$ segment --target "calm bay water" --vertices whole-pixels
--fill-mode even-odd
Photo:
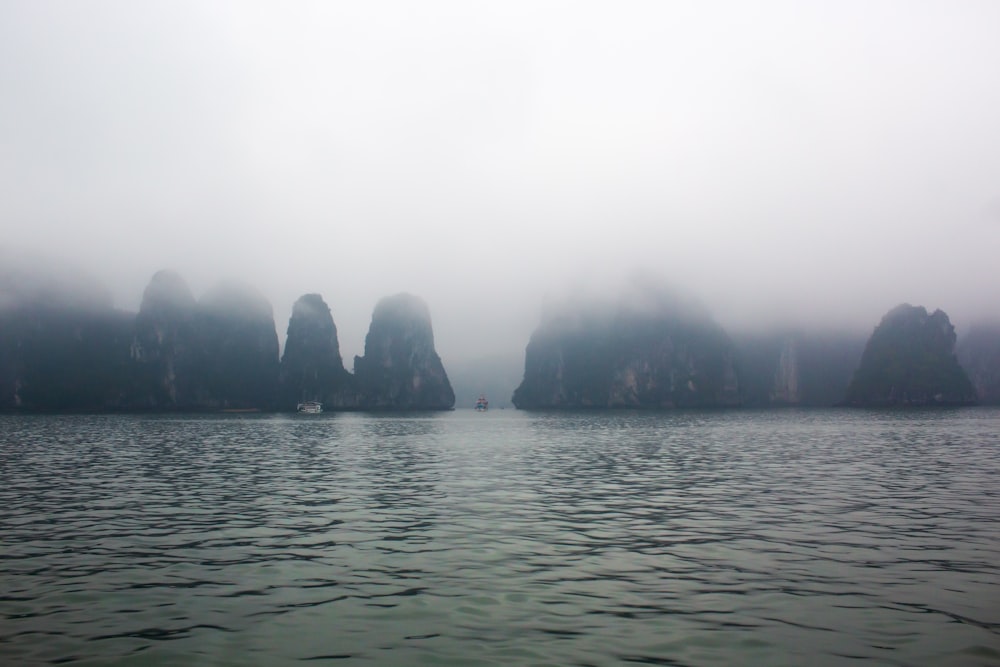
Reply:
[[[825,411],[545,414],[504,411],[406,415],[232,416],[0,416],[0,664],[229,665],[335,664],[370,665],[840,665],[1000,665],[1000,410],[901,412]]]

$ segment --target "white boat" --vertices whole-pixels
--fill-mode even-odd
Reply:
[[[484,395],[480,395],[475,405],[475,411],[484,411],[488,410],[488,401]]]
[[[322,413],[322,403],[315,401],[308,401],[297,404],[297,413],[314,414]]]

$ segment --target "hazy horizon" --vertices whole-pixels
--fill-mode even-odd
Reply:
[[[359,353],[377,300],[404,290],[424,298],[431,310],[437,348],[444,361],[522,353],[546,300],[582,288],[605,291],[639,269],[698,297],[729,330],[785,323],[870,331],[886,311],[903,302],[946,311],[958,329],[1000,316],[995,256],[1000,246],[1000,41],[1000,4],[991,2],[739,3],[429,3],[108,2],[71,3],[13,0],[0,5],[0,211],[4,247],[78,263],[112,290],[116,307],[135,311],[152,274],[165,267],[180,272],[198,298],[221,280],[238,279],[256,287],[271,301],[282,346],[293,302],[304,293],[320,293],[331,308],[347,368]]]

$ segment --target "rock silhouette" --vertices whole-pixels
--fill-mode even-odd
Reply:
[[[956,333],[948,317],[941,309],[930,314],[922,307],[903,304],[886,313],[869,339],[847,392],[846,403],[857,406],[956,405],[973,404],[976,399],[974,388],[955,356]]]
[[[368,409],[406,409],[439,410],[450,409],[454,406],[455,396],[440,358],[435,350],[429,309],[423,299],[409,294],[398,294],[382,299],[376,306],[365,342],[364,357],[355,357],[355,379],[359,394],[358,406]]]
[[[280,366],[279,385],[280,409],[294,409],[297,404],[306,401],[321,401],[327,409],[339,407],[357,407],[357,401],[353,387],[353,379],[344,367],[340,352],[337,331],[330,309],[319,294],[305,294],[295,302],[288,327],[285,347]]]
[[[650,283],[638,282],[612,304],[573,303],[551,307],[526,348],[524,379],[511,399],[518,408],[662,408],[737,405],[740,399],[732,344],[725,332],[713,322],[704,309]]]

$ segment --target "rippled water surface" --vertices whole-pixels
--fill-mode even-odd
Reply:
[[[970,409],[924,412],[792,411],[779,412],[531,414],[507,411],[404,415],[234,416],[0,416],[0,664],[240,665],[606,665],[636,663],[667,665],[1000,665],[1000,411]]]

